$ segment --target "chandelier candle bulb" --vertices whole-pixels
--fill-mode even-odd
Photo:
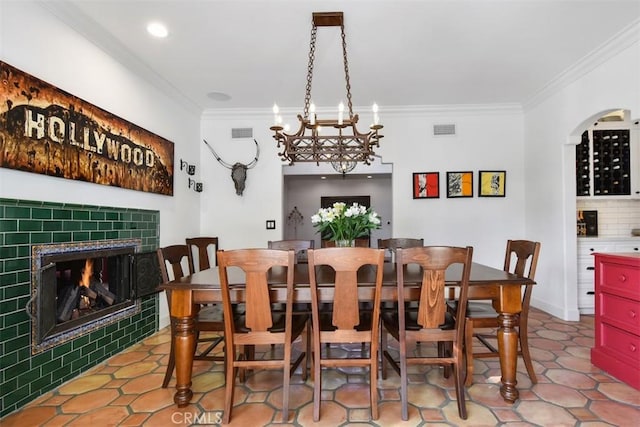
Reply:
[[[343,118],[344,108],[344,104],[341,102],[340,101],[338,108],[338,124],[341,125],[343,124]]]
[[[278,115],[279,111],[279,107],[274,103],[272,110],[274,115],[274,122],[275,124],[279,124],[278,120],[279,116]]]
[[[309,120],[311,125],[315,125],[316,120],[315,113],[316,109],[315,104],[311,103],[309,107]]]

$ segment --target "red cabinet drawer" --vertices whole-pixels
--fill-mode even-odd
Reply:
[[[609,354],[615,354],[618,359],[632,366],[638,366],[640,363],[640,337],[603,323],[601,325],[600,344]]]
[[[640,267],[638,267],[609,262],[602,262],[600,265],[599,277],[600,290],[604,292],[610,292],[636,300],[640,299]]]
[[[601,321],[605,322],[636,335],[640,335],[640,307],[637,301],[635,301],[609,294],[602,293],[598,294],[601,299],[600,304],[600,309]]]

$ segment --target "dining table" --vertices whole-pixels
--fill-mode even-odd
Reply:
[[[507,403],[514,403],[519,397],[516,378],[518,347],[517,317],[522,309],[522,286],[536,284],[533,280],[510,273],[500,269],[474,262],[470,274],[469,287],[474,299],[491,300],[498,314],[499,326],[497,335],[501,374],[500,394]],[[176,392],[173,400],[180,408],[190,404],[193,394],[191,388],[193,353],[195,342],[195,317],[201,305],[222,302],[218,266],[159,285],[161,290],[170,290],[170,315],[174,323],[174,348],[176,372]],[[294,274],[294,303],[309,303],[311,297],[309,279],[308,264],[296,263]],[[286,268],[279,267],[268,272],[272,302],[286,302]],[[396,263],[385,261],[381,301],[397,301],[397,284]],[[363,266],[358,273],[358,285],[359,298],[364,301],[373,299],[375,272],[375,266]],[[320,302],[332,302],[334,270],[317,267],[316,275]],[[231,267],[227,270],[232,301],[242,303],[245,297],[244,274],[239,268]],[[404,265],[405,295],[418,299],[418,285],[423,280],[420,266]],[[448,287],[459,287],[462,270],[461,265],[452,265],[445,271],[445,282]]]

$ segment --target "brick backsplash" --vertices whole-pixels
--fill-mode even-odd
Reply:
[[[636,228],[640,228],[640,200],[606,199],[601,200],[595,199],[577,199],[577,210],[597,210],[598,214],[598,237],[631,237],[631,229]]]
[[[9,199],[0,199],[0,417],[7,415],[47,392],[156,332],[158,328],[158,296],[154,295],[141,299],[141,312],[34,355],[31,354],[31,322],[25,310],[31,291],[31,244],[38,244],[136,238],[141,239],[142,244],[141,251],[151,251],[157,249],[159,242],[159,211]]]

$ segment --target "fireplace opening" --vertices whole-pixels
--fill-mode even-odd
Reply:
[[[32,249],[32,298],[27,310],[32,318],[32,349],[34,353],[69,340],[141,311],[139,297],[156,292],[160,280],[156,252],[138,252],[142,243],[137,239],[131,239],[46,245],[34,245]]]

